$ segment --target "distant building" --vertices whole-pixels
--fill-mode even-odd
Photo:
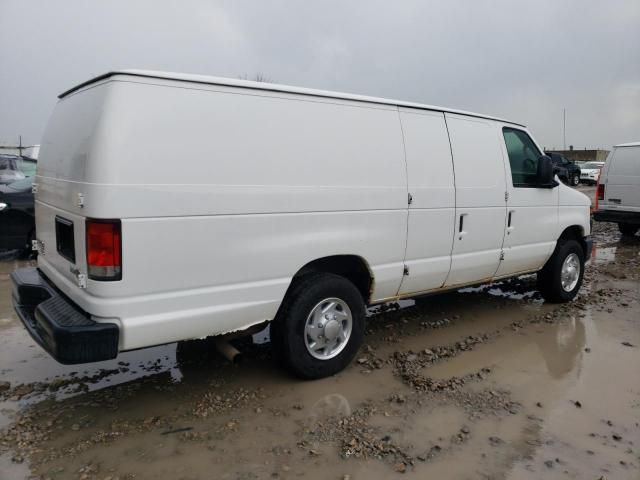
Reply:
[[[15,145],[0,144],[0,154],[17,155],[19,155],[20,151],[19,147]]]
[[[578,162],[597,161],[604,162],[609,154],[609,150],[599,149],[592,149],[590,150],[586,149],[580,150],[571,148],[568,150],[545,149],[545,152],[549,152],[561,154],[568,159]]]

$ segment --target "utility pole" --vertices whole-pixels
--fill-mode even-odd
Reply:
[[[563,150],[566,150],[566,108],[563,108]]]

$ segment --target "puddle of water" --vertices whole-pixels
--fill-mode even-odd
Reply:
[[[471,351],[438,365],[425,369],[425,374],[437,379],[444,379],[454,376],[461,377],[485,367],[499,371],[504,365],[505,357],[509,358],[507,369],[516,371],[518,376],[525,378],[535,378],[530,375],[546,375],[549,381],[562,380],[567,376],[577,374],[586,340],[584,319],[571,317],[558,323],[549,325],[529,327],[526,332],[521,332],[516,335],[505,335],[492,342],[488,342]]]
[[[426,453],[433,445],[444,444],[443,439],[448,439],[459,432],[462,427],[469,424],[466,414],[458,407],[451,405],[433,405],[425,409],[419,415],[409,416],[395,413],[391,407],[389,416],[381,415],[375,416],[369,424],[390,435],[395,443],[402,445],[410,445],[423,449]]]
[[[638,314],[629,309],[616,309],[614,318],[622,321],[613,321],[611,314],[588,309],[584,318],[585,344],[589,350],[583,353],[573,369],[575,378],[560,395],[546,401],[545,414],[540,437],[549,438],[553,442],[543,443],[535,451],[530,459],[516,463],[511,473],[513,478],[538,478],[527,465],[543,465],[544,461],[560,458],[561,462],[548,476],[553,478],[562,476],[563,465],[570,465],[574,479],[602,475],[606,478],[637,478],[638,464],[631,471],[628,466],[634,463],[628,447],[640,438],[637,420],[638,398],[640,394],[637,381],[640,377],[640,364],[633,349],[621,347],[621,339],[631,336],[636,342],[639,337],[637,329],[629,330],[626,323]],[[623,438],[619,441],[613,439],[614,432]],[[580,408],[576,408],[575,401],[580,401]]]
[[[18,410],[17,406],[14,402],[0,401],[0,430],[1,430],[11,424],[15,415]]]
[[[15,480],[30,478],[30,471],[27,462],[17,463],[12,460],[13,453],[8,453],[0,455],[0,478],[10,480],[8,479]]]

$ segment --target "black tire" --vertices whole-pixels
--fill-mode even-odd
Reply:
[[[577,294],[582,284],[584,273],[584,260],[585,256],[582,246],[575,240],[559,240],[554,252],[543,268],[537,275],[537,283],[538,289],[546,301],[552,303],[563,303],[571,301]],[[562,284],[562,269],[565,261],[572,253],[577,256],[580,269],[577,282],[571,290],[566,290]]]
[[[580,183],[580,176],[576,174],[574,174],[572,178],[572,185],[574,186],[578,186]]]
[[[272,347],[284,367],[296,376],[307,379],[315,379],[330,376],[342,370],[350,363],[357,353],[364,340],[365,326],[365,306],[361,294],[354,284],[345,278],[334,274],[324,273],[314,273],[302,277],[293,284],[285,299],[271,328]],[[345,302],[351,312],[352,322],[351,332],[341,351],[332,358],[323,360],[313,357],[307,348],[305,328],[310,314],[319,303],[328,298],[336,298]]]
[[[618,226],[620,231],[623,236],[634,236],[637,232],[640,227],[637,225],[625,223],[618,223]]]

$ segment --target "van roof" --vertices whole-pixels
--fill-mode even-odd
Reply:
[[[620,144],[614,146],[615,148],[622,147],[633,147],[640,146],[640,142],[632,142],[628,143]]]
[[[108,78],[120,75],[158,79],[183,81],[193,83],[229,86],[276,92],[292,93],[311,96],[340,99],[413,108],[451,113],[499,121],[524,127],[524,125],[496,117],[470,112],[417,103],[344,93],[269,83],[192,74],[141,70],[119,70],[106,73],[79,84],[57,96],[61,99],[87,86]]]

